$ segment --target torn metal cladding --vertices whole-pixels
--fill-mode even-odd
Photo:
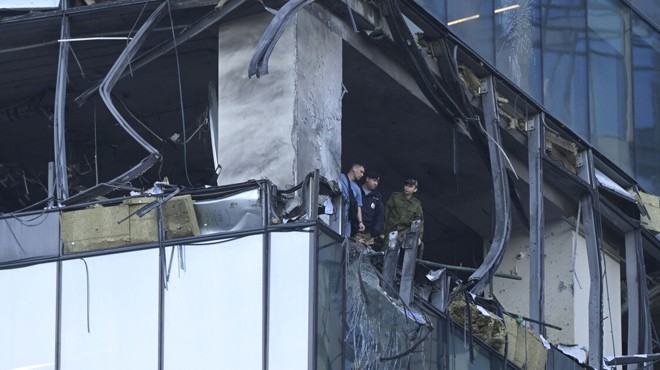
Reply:
[[[304,7],[315,1],[313,0],[290,0],[278,11],[276,16],[272,20],[258,43],[248,69],[248,77],[256,76],[259,77],[268,74],[268,61],[276,44],[281,37],[289,23],[293,20],[294,16]]]
[[[441,82],[432,71],[417,45],[411,32],[404,19],[397,0],[389,0],[381,4],[382,12],[396,44],[403,50],[402,54],[407,63],[413,67],[413,75],[424,95],[438,112],[443,112],[454,119],[462,132],[466,133],[470,132],[470,126],[464,127],[463,123],[475,117],[469,104],[458,104],[444,87],[450,81]],[[458,78],[455,74],[455,69],[443,69],[451,73],[447,74],[458,82]],[[449,54],[444,53],[445,58],[438,58],[439,62],[452,63],[445,57]],[[463,95],[463,91],[457,83],[454,88]],[[442,43],[446,45],[446,40],[442,39]]]
[[[140,28],[132,40],[128,44],[106,76],[100,86],[100,94],[102,99],[111,113],[116,119],[122,128],[137,142],[148,151],[149,155],[136,165],[116,178],[107,183],[101,183],[68,199],[65,204],[73,204],[93,199],[98,196],[106,194],[113,190],[119,185],[123,185],[127,183],[140,175],[150,168],[161,159],[159,151],[152,146],[133,129],[118,111],[112,100],[111,91],[151,31],[155,26],[159,20],[167,14],[168,7],[168,3],[164,2],[155,10]]]
[[[511,228],[511,201],[509,195],[509,183],[506,166],[503,158],[504,154],[500,151],[501,145],[500,129],[497,118],[497,107],[495,99],[494,77],[490,76],[487,81],[488,85],[488,92],[482,97],[484,116],[487,132],[490,137],[488,143],[491,173],[494,195],[495,227],[490,248],[483,262],[475,272],[469,277],[469,281],[476,282],[470,291],[474,294],[481,294],[491,281],[504,255],[509,240]]]
[[[144,53],[136,57],[131,63],[131,71],[134,72],[141,68],[185,42],[193,38],[208,28],[222,19],[240,6],[247,2],[247,0],[229,0],[221,7],[216,7],[194,24],[181,32],[177,35],[175,40],[166,41]],[[80,106],[84,105],[88,98],[98,90],[103,81],[99,81],[73,100]],[[121,74],[120,79],[130,75],[129,71]]]
[[[54,120],[54,148],[56,187],[57,198],[61,200],[68,198],[69,194],[68,188],[67,165],[66,161],[65,120],[66,88],[68,76],[67,72],[68,66],[69,42],[60,42],[56,89]],[[61,39],[68,39],[70,33],[68,16],[64,15],[61,22]]]

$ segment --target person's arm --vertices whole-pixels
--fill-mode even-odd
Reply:
[[[362,232],[365,230],[365,226],[363,222],[362,215],[362,207],[358,207],[357,211],[359,224],[358,225],[358,229],[361,233]]]
[[[356,201],[358,206],[357,211],[357,216],[359,224],[358,225],[358,229],[361,233],[365,230],[365,226],[363,222],[362,213],[362,207],[363,203],[362,196],[362,192],[358,185],[354,183],[353,184],[355,185],[352,190],[353,190],[355,194],[355,188],[357,188]]]

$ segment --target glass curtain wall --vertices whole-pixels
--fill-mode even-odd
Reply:
[[[590,138],[593,145],[606,156],[629,173],[633,175],[633,162],[632,143],[633,137],[632,114],[632,92],[630,46],[630,11],[617,0],[588,0],[587,5],[589,48],[588,60],[589,76]]]
[[[314,355],[319,369],[341,369],[344,332],[344,279],[342,271],[343,250],[341,241],[328,234],[310,228],[305,230],[287,230],[234,238],[164,248],[162,256],[159,248],[67,260],[62,262],[61,331],[57,334],[57,262],[0,271],[0,296],[13,303],[0,306],[0,348],[3,354],[0,358],[0,369],[55,369],[56,339],[60,337],[60,368],[64,370],[79,369],[158,369],[162,350],[164,369],[205,368],[261,368],[267,360],[271,369],[307,369]]]
[[[230,369],[243,369],[261,368],[263,363],[264,297],[263,262],[264,258],[263,235],[256,235],[235,239],[219,240],[193,245],[170,247],[166,248],[167,287],[164,293],[164,369],[198,369],[207,368]]]
[[[540,20],[540,9],[538,1],[532,0],[495,0],[494,18],[495,22],[496,51],[495,56],[497,69],[499,70],[526,92],[540,102],[542,102],[541,85],[541,43]]]
[[[493,2],[480,0],[463,0],[461,1],[451,1],[447,2],[447,24],[452,32],[459,36],[462,40],[482,57],[491,63],[494,62],[493,10]]]
[[[495,64],[496,68],[524,91],[544,105],[551,115],[569,127],[630,175],[635,176],[646,190],[660,194],[660,148],[655,143],[660,142],[660,95],[659,40],[659,31],[646,22],[655,20],[654,16],[660,7],[652,2],[631,1],[632,5],[641,11],[648,19],[641,19],[621,0],[537,0],[448,1],[415,0],[488,62]]]
[[[159,306],[159,253],[157,248],[149,250],[65,261],[62,266],[61,357],[61,369],[71,370],[104,369],[126,369],[145,370],[158,368]]]
[[[341,370],[343,362],[342,351],[344,339],[344,297],[345,277],[342,271],[342,265],[344,253],[342,242],[320,229],[318,233],[316,246],[318,259],[317,268],[317,327],[316,332],[317,370]]]
[[[660,149],[658,145],[660,141],[660,35],[637,16],[633,16],[632,47],[633,79],[635,134],[635,161],[637,180],[646,188],[660,195]]]
[[[542,5],[543,93],[543,101],[546,108],[557,118],[585,139],[589,138],[588,115],[587,61],[586,54],[587,43],[586,30],[586,3],[582,0],[543,0]]]
[[[55,369],[56,311],[56,295],[57,267],[55,262],[16,269],[0,270],[0,296],[3,302],[0,306],[0,369],[35,369],[50,370]]]

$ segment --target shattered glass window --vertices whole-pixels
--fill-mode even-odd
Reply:
[[[423,351],[409,351],[415,344],[420,345],[432,330],[430,322],[418,310],[403,304],[398,297],[388,295],[380,285],[379,275],[368,257],[356,251],[351,243],[346,278],[347,325],[346,342],[346,368],[383,370],[403,369],[413,365],[425,362]]]
[[[470,345],[471,337],[461,326],[453,324],[448,325],[444,316],[422,304],[418,295],[412,304],[406,306],[399,297],[389,289],[383,287],[382,276],[373,263],[380,257],[370,257],[355,243],[349,243],[345,246],[348,256],[345,267],[346,273],[346,308],[347,322],[345,360],[345,369],[467,369],[472,370],[504,368],[503,349],[504,336],[502,329],[498,331],[492,323],[501,319],[482,316],[481,320],[473,320],[473,334],[493,346],[489,348],[482,342],[475,341]],[[512,369],[514,348],[509,348],[509,359],[507,369]],[[453,308],[463,313],[465,305],[461,305],[462,299]],[[470,360],[470,347],[475,358]],[[462,318],[458,324],[465,324]],[[470,311],[478,311],[474,307]]]
[[[318,237],[317,246],[318,256],[317,275],[318,273],[317,286],[317,369],[321,370],[330,369],[342,369],[342,352],[344,325],[344,277],[342,273],[343,250],[342,243],[320,230]]]
[[[516,84],[529,94],[538,100],[542,102],[541,89],[541,51],[540,12],[538,0],[496,0],[494,14],[495,19],[496,51],[495,55],[497,68]]]

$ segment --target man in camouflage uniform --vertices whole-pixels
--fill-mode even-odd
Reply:
[[[403,192],[398,192],[392,193],[385,206],[385,225],[384,229],[385,235],[393,231],[398,231],[398,240],[400,242],[408,231],[410,231],[411,223],[416,220],[420,220],[418,245],[421,245],[424,228],[424,221],[421,203],[413,194],[417,192],[418,186],[416,179],[409,179],[404,182]]]

